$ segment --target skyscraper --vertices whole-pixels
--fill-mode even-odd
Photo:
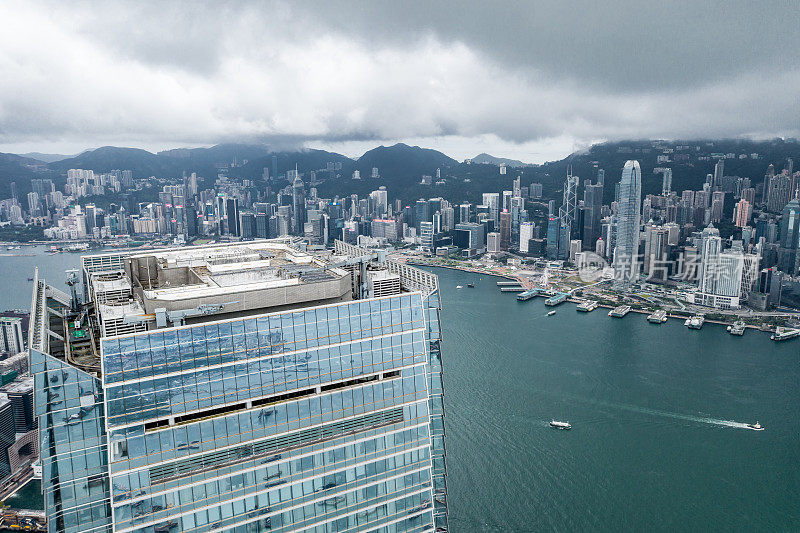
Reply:
[[[411,532],[447,528],[438,287],[436,276],[383,258],[382,254],[337,242],[334,258],[308,254],[279,241],[268,241],[83,257],[82,270],[91,305],[73,312],[69,296],[35,276],[31,330],[31,363],[41,443],[42,481],[49,530],[70,532],[199,531],[336,530],[395,527]],[[188,268],[201,273],[202,279],[187,276]],[[355,266],[354,274],[336,265]],[[50,319],[66,315],[70,321]]]
[[[511,212],[504,210],[500,214],[499,226],[500,240],[500,251],[508,251],[510,247],[511,237]]]
[[[586,184],[584,188],[584,207],[585,213],[584,217],[583,238],[583,246],[585,250],[594,250],[597,240],[600,236],[603,186],[600,182],[594,185]]]
[[[739,307],[742,294],[742,281],[745,262],[745,256],[740,249],[722,251],[722,241],[717,228],[710,224],[702,233],[699,253],[701,260],[696,293],[690,294],[690,302],[698,304],[717,308],[730,309]]]
[[[459,223],[467,223],[471,221],[470,214],[471,208],[471,204],[468,203],[464,203],[459,206]]]
[[[500,197],[499,193],[482,193],[483,205],[490,207],[489,208],[489,215],[493,220],[498,221],[499,213],[500,201]]]
[[[722,191],[713,191],[712,194],[711,207],[709,216],[711,222],[717,223],[721,221],[723,216],[725,193]]]
[[[232,197],[228,197],[225,201],[225,213],[227,221],[228,233],[235,236],[240,236],[241,234],[240,227],[238,198]]]
[[[298,173],[293,181],[292,188],[293,227],[296,234],[303,234],[303,227],[306,219],[305,206],[305,196],[304,185]]]
[[[530,240],[534,238],[535,224],[532,222],[523,222],[520,226],[519,252],[523,253],[529,253],[529,244]]]
[[[562,205],[559,210],[559,216],[561,219],[561,224],[567,226],[571,235],[577,234],[578,230],[576,222],[577,208],[577,191],[579,182],[579,178],[573,175],[569,171],[564,183]]]
[[[21,317],[4,316],[0,318],[0,352],[4,352],[8,354],[16,354],[24,351],[24,341],[25,337],[22,327],[23,322]]]
[[[645,248],[643,260],[643,274],[649,281],[666,283],[668,274],[665,268],[666,264],[669,236],[669,229],[660,226],[645,225]]]
[[[672,168],[663,168],[662,185],[662,196],[669,196],[671,192],[672,178]]]
[[[629,290],[638,276],[638,253],[640,229],[641,179],[641,169],[638,161],[629,160],[624,164],[619,190],[619,205],[616,238],[616,246],[613,259],[615,275],[614,288],[618,290]]]
[[[414,218],[415,226],[418,232],[421,228],[421,223],[426,222],[430,222],[432,219],[432,214],[429,208],[429,204],[425,199],[420,199],[415,203]]]
[[[735,226],[742,228],[748,225],[751,211],[751,205],[746,199],[742,198],[736,205],[734,211],[734,216],[733,221]]]
[[[780,230],[778,260],[778,265],[780,270],[791,276],[797,275],[800,270],[800,255],[797,250],[800,249],[800,202],[797,197],[785,205],[781,219]]]
[[[715,165],[712,187],[716,189],[722,185],[722,180],[724,172],[724,159],[719,159]]]
[[[767,210],[774,213],[780,213],[792,197],[794,193],[791,189],[792,181],[790,177],[783,175],[778,175],[771,178],[767,192]]]

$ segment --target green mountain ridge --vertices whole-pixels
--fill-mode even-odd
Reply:
[[[180,148],[154,153],[142,149],[108,146],[84,152],[76,156],[50,163],[16,154],[0,154],[0,197],[10,197],[10,183],[15,180],[20,198],[30,190],[30,179],[35,177],[52,178],[61,188],[67,169],[82,168],[105,172],[116,169],[129,169],[138,177],[180,178],[184,173],[197,172],[198,176],[213,181],[220,167],[226,167],[230,177],[260,180],[266,167],[273,176],[273,156],[277,159],[278,174],[282,174],[296,165],[301,172],[324,169],[329,162],[342,164],[331,180],[327,171],[318,175],[320,196],[328,197],[356,194],[362,196],[381,186],[387,186],[391,197],[410,203],[421,197],[443,196],[454,202],[467,201],[480,204],[482,192],[497,192],[511,189],[513,179],[520,175],[524,186],[536,181],[543,184],[544,199],[553,198],[560,202],[560,191],[568,168],[583,180],[595,180],[599,168],[605,169],[605,203],[611,202],[625,160],[639,159],[643,175],[643,194],[661,192],[661,176],[652,172],[655,167],[664,166],[673,169],[673,190],[698,189],[714,167],[713,154],[736,154],[734,159],[725,159],[725,174],[749,177],[754,186],[762,182],[768,165],[772,162],[780,172],[789,157],[800,162],[800,143],[795,140],[774,139],[766,141],[736,140],[650,141],[621,141],[598,144],[560,160],[533,166],[510,167],[506,175],[500,175],[496,164],[480,163],[461,163],[439,151],[403,144],[375,147],[355,160],[338,153],[312,149],[273,152],[265,145],[228,143],[205,148]],[[441,170],[443,185],[421,185],[420,180],[423,174],[435,176],[437,168]],[[657,163],[657,157],[664,154],[666,148],[671,162]],[[360,170],[361,180],[350,179],[354,170]],[[371,178],[372,167],[377,167],[380,178]],[[688,160],[675,160],[675,154],[688,155]],[[753,152],[758,154],[757,160],[750,157]]]

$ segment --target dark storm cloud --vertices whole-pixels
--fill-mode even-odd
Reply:
[[[495,3],[373,1],[360,3],[328,2],[310,3],[262,2],[154,3],[0,3],[0,19],[11,21],[0,37],[0,144],[62,142],[204,143],[225,140],[283,140],[287,142],[356,143],[382,139],[427,138],[491,141],[507,152],[516,145],[551,139],[572,139],[572,144],[614,138],[798,135],[800,64],[797,4],[785,2],[545,2]]]
[[[380,0],[364,3],[356,9],[348,2],[326,1],[306,10],[307,15],[332,27],[345,28],[348,34],[360,40],[386,42],[399,46],[409,39],[431,33],[446,41],[462,42],[511,68],[530,68],[545,72],[553,80],[569,78],[608,90],[628,92],[669,88],[682,89],[734,78],[742,73],[763,72],[767,75],[800,68],[800,54],[794,53],[800,46],[800,4],[787,1],[743,2],[697,0],[661,2],[626,1],[508,2],[430,2],[411,10],[405,2]]]

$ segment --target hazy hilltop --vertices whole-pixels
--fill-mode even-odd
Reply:
[[[513,167],[515,168],[529,166],[535,166],[518,160],[499,157],[496,157],[486,153],[482,153],[471,159],[471,163],[476,164],[487,164],[499,166],[499,165],[504,164],[508,167]]]
[[[28,152],[30,153],[20,154],[21,156],[39,161],[46,163],[51,163],[65,159],[75,157],[75,155],[51,154],[47,153],[35,152]]]

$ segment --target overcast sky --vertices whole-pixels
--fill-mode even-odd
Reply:
[[[332,2],[91,3],[0,1],[0,151],[72,153],[108,144],[157,149],[227,142],[264,142],[280,148],[301,145],[330,149],[355,157],[376,145],[401,141],[439,149],[460,160],[483,152],[535,162],[555,159],[602,139],[800,136],[800,5],[793,0],[775,1],[597,2],[425,2],[375,1],[354,3]]]

